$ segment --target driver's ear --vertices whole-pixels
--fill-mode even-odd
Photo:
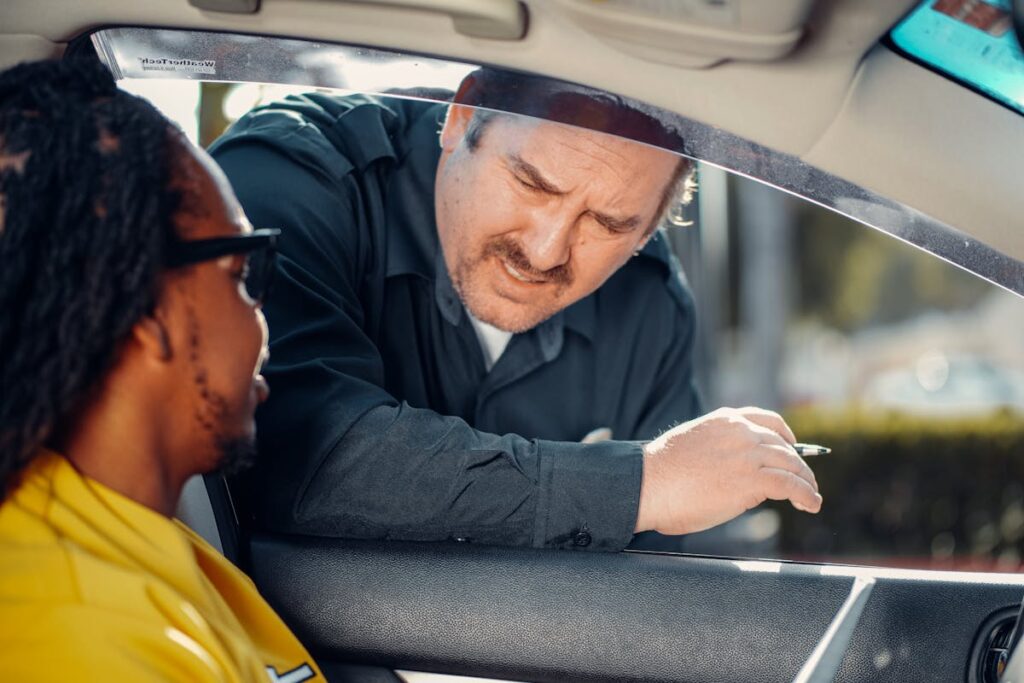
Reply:
[[[133,340],[147,357],[157,362],[165,363],[171,360],[173,356],[169,329],[164,310],[157,304],[152,310],[141,317],[132,327],[131,335]]]

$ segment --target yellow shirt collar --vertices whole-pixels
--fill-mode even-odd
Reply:
[[[114,563],[141,569],[164,578],[191,601],[213,607],[220,602],[209,593],[196,561],[217,553],[183,525],[137,502],[82,474],[64,457],[50,450],[43,450],[24,471],[21,481],[11,496],[13,502],[48,520],[58,534],[68,537],[97,556]]]

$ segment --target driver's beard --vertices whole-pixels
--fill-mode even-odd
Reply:
[[[255,463],[257,451],[256,438],[251,436],[244,437],[219,438],[216,445],[219,455],[218,464],[216,468],[216,472],[226,477],[232,477],[248,469]]]

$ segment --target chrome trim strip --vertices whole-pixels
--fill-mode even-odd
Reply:
[[[405,683],[511,683],[497,679],[471,677],[455,675],[400,670],[393,672]]]
[[[850,593],[812,653],[794,679],[792,683],[831,683],[836,680],[844,657],[861,616],[875,584],[875,580],[871,578],[856,578]]]

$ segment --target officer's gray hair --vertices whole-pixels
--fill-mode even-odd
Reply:
[[[650,228],[649,232],[664,224],[679,227],[691,224],[685,218],[683,210],[691,201],[696,190],[695,171],[696,163],[691,159],[679,154],[679,162],[666,186],[655,215],[657,217]],[[516,116],[511,114],[478,108],[474,110],[473,115],[467,126],[463,139],[468,149],[472,151],[477,149],[488,125],[496,116]]]

